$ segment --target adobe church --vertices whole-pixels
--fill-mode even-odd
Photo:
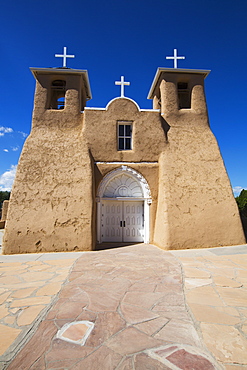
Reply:
[[[36,82],[36,88],[31,132],[24,145],[11,195],[3,244],[3,254],[69,251],[89,251],[104,243],[152,243],[164,249],[175,249],[213,247],[244,244],[245,240],[237,207],[216,139],[210,129],[204,90],[204,80],[210,71],[172,68],[158,68],[147,97],[153,100],[153,109],[141,109],[135,101],[124,96],[125,81],[121,76],[121,96],[111,100],[105,108],[92,108],[85,105],[92,98],[87,70],[68,69],[65,62],[63,68],[30,68]]]

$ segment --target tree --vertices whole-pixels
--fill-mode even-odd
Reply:
[[[10,196],[10,192],[6,191],[0,191],[0,209],[2,208],[2,204],[4,200],[9,200]]]
[[[243,189],[238,197],[235,198],[239,208],[241,214],[245,216],[246,218],[247,216],[247,190]]]

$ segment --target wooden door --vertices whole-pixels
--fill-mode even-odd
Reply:
[[[129,201],[127,202],[123,202],[123,218],[124,222],[123,233],[123,241],[126,242],[143,242],[144,240],[144,227],[143,202],[141,201],[135,201],[133,202]]]
[[[144,242],[144,228],[143,201],[116,201],[103,201],[101,207],[101,242]]]

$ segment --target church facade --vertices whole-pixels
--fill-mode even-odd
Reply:
[[[105,109],[86,107],[86,102],[92,97],[87,71],[64,68],[30,68],[36,80],[36,88],[31,132],[24,145],[19,162],[10,200],[3,244],[3,254],[83,250],[94,250],[97,245],[108,243],[152,243],[164,249],[200,248],[244,244],[245,240],[237,207],[216,139],[210,129],[204,90],[204,80],[210,71],[200,70],[158,68],[148,96],[153,102],[153,109],[142,109],[132,100],[122,95],[109,102]]]

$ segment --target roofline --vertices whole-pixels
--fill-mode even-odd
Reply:
[[[92,95],[90,86],[89,81],[88,72],[87,70],[83,70],[66,68],[38,68],[30,67],[30,69],[35,79],[37,79],[38,74],[49,74],[53,73],[60,74],[65,74],[80,75],[84,77],[83,79],[84,79],[86,89],[87,99],[88,100],[92,99]]]
[[[176,73],[187,74],[185,73],[192,74],[200,74],[204,76],[205,79],[211,71],[209,70],[188,69],[169,68],[166,68],[158,67],[154,79],[148,94],[148,99],[153,99],[153,93],[159,78],[161,73],[164,72],[172,73]]]

